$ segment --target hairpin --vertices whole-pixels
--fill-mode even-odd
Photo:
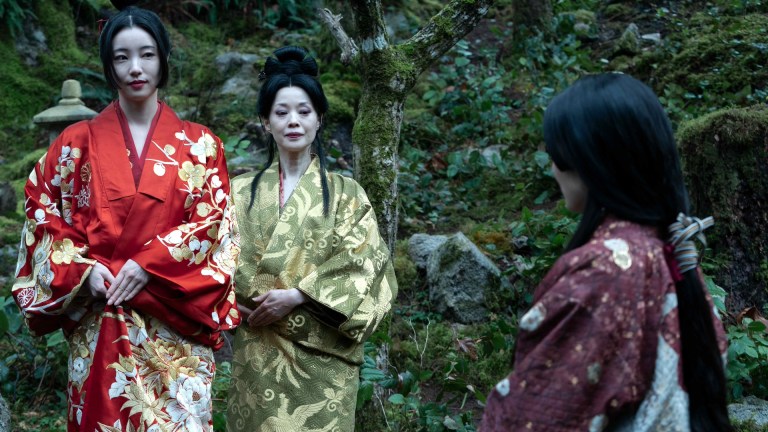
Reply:
[[[100,35],[102,31],[104,26],[108,21],[107,19],[100,19],[97,21],[98,25],[98,34]]]

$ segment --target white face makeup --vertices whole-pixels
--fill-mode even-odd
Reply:
[[[266,128],[271,132],[280,152],[297,153],[310,153],[312,144],[315,138],[320,125],[319,118],[307,93],[299,87],[292,86],[280,89],[277,93],[268,118],[265,122]]]
[[[116,34],[113,40],[113,65],[117,82],[119,86],[118,92],[122,98],[130,102],[139,103],[147,100],[156,93],[161,74],[160,60],[156,43],[149,33],[139,27],[130,27],[122,30]]]

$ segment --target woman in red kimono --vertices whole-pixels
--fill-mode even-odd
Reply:
[[[712,218],[702,220],[687,216],[688,199],[670,122],[652,89],[625,74],[604,74],[584,77],[553,100],[545,113],[544,134],[547,150],[553,161],[553,171],[569,209],[583,216],[566,253],[558,260],[535,291],[532,308],[520,319],[514,371],[496,385],[487,399],[481,431],[729,431],[724,370],[725,336],[712,302],[701,280],[694,238],[703,239],[700,231],[712,225]]]
[[[157,89],[167,84],[170,43],[167,31],[155,13],[130,6],[108,20],[98,42],[106,79],[117,90],[119,98],[93,119],[72,125],[62,133],[32,171],[25,189],[27,221],[23,232],[13,294],[32,332],[41,335],[62,328],[69,342],[68,431],[211,431],[211,387],[214,371],[213,351],[223,344],[221,332],[235,327],[239,321],[231,278],[239,248],[231,232],[232,210],[229,204],[229,183],[221,141],[204,126],[180,120],[168,106],[158,100]]]

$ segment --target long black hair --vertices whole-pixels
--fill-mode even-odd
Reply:
[[[129,6],[109,18],[99,37],[99,52],[105,77],[112,88],[118,89],[119,85],[115,76],[113,60],[113,39],[123,29],[136,27],[144,30],[153,38],[157,46],[161,75],[157,87],[162,88],[167,84],[169,73],[168,59],[171,49],[171,44],[168,32],[158,15],[151,11],[133,6]]]
[[[657,97],[649,87],[628,75],[608,73],[584,77],[553,99],[546,111],[544,119],[544,136],[547,151],[560,171],[575,170],[588,189],[582,220],[567,248],[571,250],[587,243],[607,213],[623,219],[654,227],[664,236],[680,212],[688,214],[689,202],[671,124]],[[723,363],[719,349],[710,306],[696,270],[683,273],[683,280],[676,283],[681,336],[684,383],[689,396],[690,423],[692,431],[731,431],[726,404],[726,385]]]
[[[321,84],[317,78],[318,72],[318,66],[315,60],[303,48],[294,46],[287,46],[274,51],[274,57],[268,57],[263,70],[260,74],[260,78],[264,81],[259,92],[257,103],[257,112],[261,119],[268,118],[278,91],[283,88],[294,86],[299,87],[307,93],[320,121],[321,127],[317,132],[313,144],[319,161],[323,204],[323,214],[328,217],[329,209],[329,191],[327,183],[325,154],[321,138],[321,133],[324,117],[328,110],[328,102]],[[262,175],[273,163],[276,150],[276,145],[273,137],[268,135],[268,158],[264,166],[255,176],[251,186],[251,196],[249,210],[254,205],[258,182]]]

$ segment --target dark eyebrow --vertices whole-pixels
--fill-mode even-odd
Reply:
[[[299,105],[301,107],[308,107],[312,108],[312,106],[310,102],[306,101],[304,102],[300,102]],[[286,107],[289,105],[286,103],[276,103],[275,106],[278,107]]]
[[[142,50],[151,49],[156,50],[157,48],[156,46],[152,45],[146,45],[148,46],[143,46],[139,48],[140,52]],[[119,47],[115,49],[114,48],[113,52],[122,51],[128,51],[128,49],[126,48]]]

